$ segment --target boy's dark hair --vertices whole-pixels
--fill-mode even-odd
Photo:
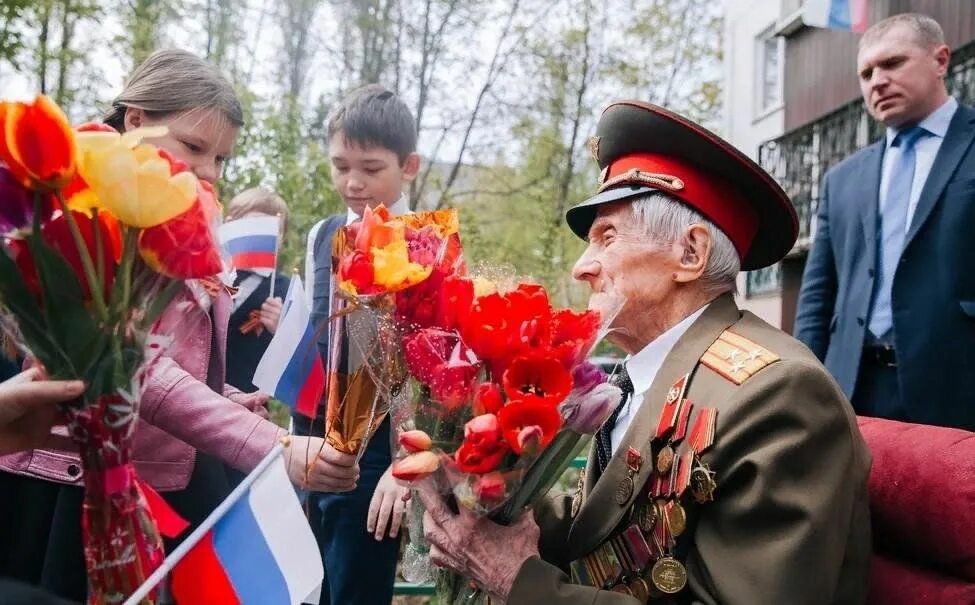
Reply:
[[[378,84],[370,84],[357,89],[346,96],[329,116],[327,127],[327,135],[329,142],[340,130],[346,141],[365,147],[379,146],[395,152],[401,164],[405,161],[408,156],[416,151],[417,131],[413,115],[404,102],[391,91]]]

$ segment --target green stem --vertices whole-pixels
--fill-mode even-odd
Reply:
[[[89,284],[89,288],[97,315],[103,323],[107,320],[108,313],[105,303],[102,282],[98,281],[91,256],[77,224],[60,191],[57,191],[57,196],[73,239],[78,250],[84,272]],[[93,224],[93,228],[97,230],[98,226]]]
[[[35,191],[34,194],[34,202],[33,207],[34,209],[32,221],[32,232],[34,236],[39,237],[40,236],[42,205],[42,193]]]
[[[99,284],[104,283],[105,276],[104,273],[104,252],[101,231],[98,227],[99,221],[98,209],[96,207],[93,211],[92,219],[94,227],[94,239],[96,255],[96,264],[95,268]]]

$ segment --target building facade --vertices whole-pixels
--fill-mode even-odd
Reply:
[[[757,313],[768,321],[791,332],[799,288],[807,254],[814,235],[820,183],[825,172],[836,163],[883,136],[883,128],[868,115],[860,96],[855,67],[858,33],[806,26],[802,18],[802,0],[726,0],[725,47],[725,133],[729,140],[750,155],[777,179],[795,204],[800,223],[800,238],[788,257],[773,267],[741,275],[739,286],[741,306]],[[868,22],[872,24],[896,13],[919,12],[933,16],[942,26],[953,53],[947,81],[949,91],[962,103],[975,104],[975,3],[970,0],[870,0]],[[776,93],[768,92],[775,80],[769,66],[779,61],[781,102],[767,111],[746,113],[746,107],[763,107]],[[768,41],[769,34],[778,41],[778,59],[767,59],[775,45]],[[741,55],[752,53],[750,65]]]

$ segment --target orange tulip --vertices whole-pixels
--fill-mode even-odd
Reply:
[[[435,453],[428,451],[422,451],[410,454],[392,463],[391,475],[398,480],[408,482],[417,481],[428,476],[437,470],[440,465],[440,461],[438,457]]]
[[[0,104],[0,157],[20,183],[30,188],[41,191],[51,191],[65,186],[71,181],[76,171],[77,153],[74,135],[67,118],[57,105],[45,96],[40,94],[32,103],[9,102]]]

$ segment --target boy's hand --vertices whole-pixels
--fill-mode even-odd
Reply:
[[[291,445],[288,449],[287,456],[288,473],[293,483],[303,489],[319,492],[344,492],[353,490],[359,477],[359,468],[354,455],[341,453],[318,437],[306,437],[296,436],[291,438]]]
[[[367,531],[374,534],[375,540],[380,541],[385,537],[387,525],[389,528],[389,537],[394,539],[398,535],[406,505],[411,493],[409,487],[399,484],[392,475],[390,466],[380,479],[370,502],[367,519]]]
[[[78,397],[84,392],[85,386],[82,381],[47,381],[40,367],[35,366],[0,384],[0,455],[44,445],[48,438],[51,427],[57,422],[58,410],[55,404],[67,402]]]
[[[268,299],[262,304],[259,315],[261,323],[271,334],[275,333],[279,322],[283,304],[281,298],[273,297]]]

